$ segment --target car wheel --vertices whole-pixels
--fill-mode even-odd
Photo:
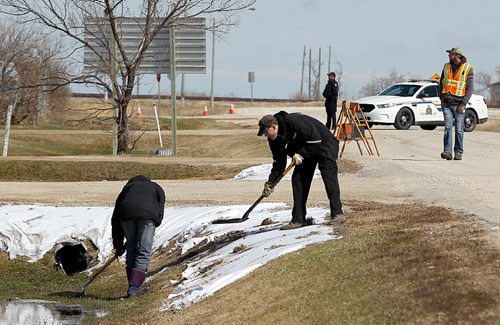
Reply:
[[[368,122],[368,125],[370,129],[373,128],[374,124],[370,122]]]
[[[420,125],[420,127],[424,130],[432,130],[436,129],[437,126],[435,125]]]
[[[470,132],[474,130],[477,124],[477,117],[474,111],[473,111],[469,109],[465,111],[464,116],[464,131],[466,132]]]
[[[412,113],[409,108],[404,107],[402,108],[401,108],[396,117],[394,124],[395,128],[401,130],[406,130],[410,128],[413,123],[413,117]]]

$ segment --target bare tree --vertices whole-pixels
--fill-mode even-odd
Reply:
[[[48,108],[49,94],[54,95],[54,91],[50,91],[50,85],[63,76],[65,72],[64,63],[53,59],[60,50],[58,42],[52,41],[50,35],[45,34],[40,31],[17,25],[2,23],[0,27],[0,37],[2,41],[0,45],[0,88],[2,95],[0,99],[0,108],[3,112],[14,101],[14,96],[19,104],[14,112],[13,123],[18,123],[27,118],[31,119],[32,123],[37,125],[40,111]],[[14,75],[17,82],[14,82]]]
[[[476,91],[486,97],[492,98],[491,97],[491,90],[489,86],[492,82],[492,77],[490,74],[482,72],[476,72],[474,76],[474,81],[475,87],[474,87]]]
[[[341,62],[337,61],[335,61],[333,65],[338,67],[333,69],[336,74],[336,78],[335,78],[339,85],[338,96],[339,100],[341,98],[343,98],[343,83],[342,85],[343,77],[343,66]]]
[[[34,23],[54,30],[73,41],[76,45],[70,53],[73,59],[76,53],[84,47],[89,49],[98,57],[102,64],[101,74],[90,74],[76,73],[62,82],[90,84],[107,90],[113,100],[113,106],[118,110],[117,115],[114,119],[117,126],[118,142],[117,149],[118,153],[126,153],[130,151],[129,142],[129,127],[127,111],[128,104],[132,98],[132,93],[139,67],[153,39],[164,28],[174,27],[191,18],[209,15],[216,19],[216,26],[209,26],[225,32],[231,26],[237,23],[235,14],[252,6],[257,0],[98,0],[0,0],[3,12],[20,21]],[[121,31],[118,27],[119,20],[126,17],[140,17],[146,21],[141,33],[142,39],[137,47],[137,51],[132,55],[126,53],[124,44],[126,40],[121,37]],[[85,33],[90,33],[100,38],[107,51],[103,53],[85,38]],[[84,20],[94,22],[99,28],[98,34],[93,30],[86,29]],[[81,63],[81,59],[75,59],[75,63]],[[108,85],[107,78],[111,81]]]
[[[310,68],[311,76],[312,76],[311,80],[311,84],[309,85],[312,93],[312,95],[310,99],[315,100],[320,100],[320,96],[318,92],[319,92],[321,82],[322,82],[321,76],[319,74],[319,61],[317,60],[312,60]]]
[[[385,89],[395,83],[401,82],[405,80],[405,78],[403,75],[399,75],[395,70],[392,70],[388,76],[374,77],[369,83],[362,87],[361,92],[361,96],[372,96],[377,94],[381,91]]]

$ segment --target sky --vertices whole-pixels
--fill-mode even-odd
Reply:
[[[234,27],[224,38],[215,41],[215,96],[235,96],[250,97],[251,93],[248,72],[254,72],[253,98],[289,98],[300,91],[303,48],[311,49],[315,61],[321,48],[324,65],[321,69],[322,78],[321,89],[326,85],[328,65],[328,47],[332,47],[332,64],[330,70],[338,72],[338,62],[342,64],[343,76],[339,82],[344,96],[350,99],[358,98],[360,89],[375,77],[387,76],[392,70],[407,77],[427,78],[441,71],[443,65],[448,59],[446,49],[461,47],[476,71],[494,74],[496,65],[500,65],[500,2],[489,0],[465,1],[421,0],[417,2],[396,0],[358,0],[348,1],[326,0],[258,0],[253,10],[247,10],[241,13],[239,26]],[[207,33],[207,75],[189,75],[186,79],[186,91],[210,94],[211,48],[211,35]],[[168,79],[164,78],[161,87],[163,92],[169,93]],[[153,81],[149,87],[152,93],[156,93],[156,86]]]
[[[324,225],[325,217],[330,211],[320,208],[308,208],[308,216],[315,219],[315,225],[282,232],[279,228],[291,220],[291,208],[283,203],[261,203],[251,212],[249,220],[242,223],[228,224],[211,224],[212,220],[223,218],[240,218],[250,206],[244,205],[189,207],[171,207],[167,202],[163,223],[156,229],[153,246],[154,250],[167,246],[170,240],[176,241],[175,249],[180,249],[183,254],[202,241],[213,242],[216,238],[238,230],[243,231],[243,237],[201,257],[188,262],[180,283],[175,283],[171,294],[166,294],[161,304],[161,310],[180,310],[211,295],[224,287],[274,259],[312,244],[341,238],[332,232],[332,227]],[[64,207],[33,205],[0,205],[0,248],[8,253],[10,258],[25,256],[31,261],[36,261],[52,250],[60,242],[90,239],[99,250],[100,266],[112,252],[111,225],[112,207]],[[271,166],[267,164],[248,168],[234,178],[242,180],[267,179]],[[18,306],[11,305],[9,314],[19,317]],[[276,222],[268,225],[260,225],[266,217]],[[161,283],[156,282],[155,286],[170,287],[173,283]],[[145,283],[154,280],[154,276],[148,278]],[[124,255],[119,262],[124,263]],[[23,313],[29,312],[23,308]]]
[[[491,74],[495,83],[499,78],[495,76],[496,66],[500,66],[499,52],[500,48],[500,2],[489,0],[465,1],[421,0],[417,2],[394,0],[357,0],[349,1],[327,0],[258,0],[251,10],[240,11],[239,25],[235,26],[225,35],[218,34],[215,42],[214,71],[214,96],[252,97],[259,98],[293,99],[300,91],[303,51],[311,52],[313,61],[317,63],[320,47],[322,59],[320,90],[324,88],[327,81],[327,70],[343,73],[340,79],[341,99],[357,100],[361,96],[361,88],[374,78],[387,76],[393,71],[408,78],[428,78],[436,73],[440,73],[444,63],[448,60],[446,50],[455,47],[461,47],[476,71]],[[207,32],[207,74],[186,75],[186,95],[210,95],[212,70],[212,34]],[[140,94],[157,95],[156,76],[150,75],[141,80]],[[167,76],[162,76],[160,87],[162,95],[170,95],[170,82]],[[303,92],[307,95],[308,66],[305,67]],[[75,85],[73,92],[96,92]],[[248,81],[248,72],[254,72],[255,82],[251,85]],[[177,89],[180,93],[180,77],[177,77]],[[331,46],[331,55],[329,67],[329,50]],[[212,17],[206,17],[208,25]]]

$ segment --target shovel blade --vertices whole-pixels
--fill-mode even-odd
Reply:
[[[241,218],[222,219],[213,220],[212,223],[213,224],[221,224],[236,223],[240,223],[245,221],[248,220],[248,217],[245,217],[245,216]]]

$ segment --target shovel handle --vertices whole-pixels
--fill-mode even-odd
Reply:
[[[296,162],[293,158],[291,162],[288,166],[277,178],[273,183],[273,187],[277,185],[288,172],[295,166]],[[255,202],[245,213],[242,218],[242,219],[246,220],[251,212],[265,197],[264,195],[261,195]]]
[[[92,274],[89,278],[82,286],[80,290],[81,293],[83,294],[87,286],[92,282],[116,259],[117,259],[118,256],[116,254],[111,257],[111,258],[107,260],[105,264],[95,271]]]
[[[273,185],[273,187],[277,185],[281,180],[296,164],[296,163],[295,159],[292,159],[290,164],[287,167],[278,177],[274,182]]]

